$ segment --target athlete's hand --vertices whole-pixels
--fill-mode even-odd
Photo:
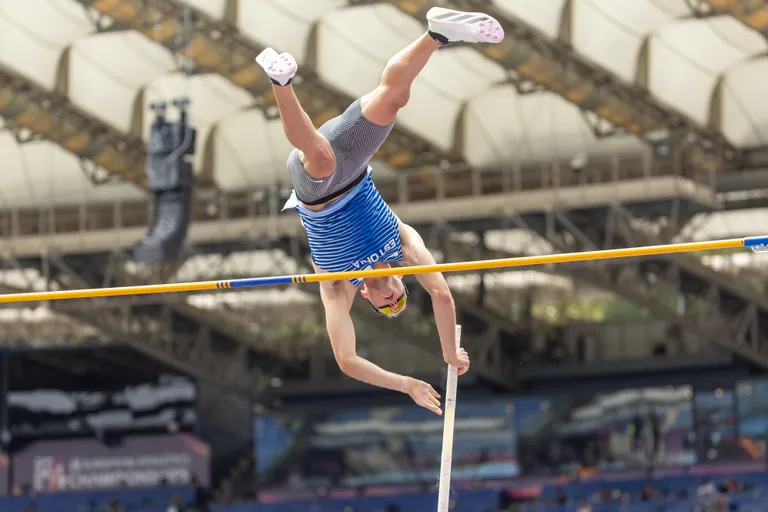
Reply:
[[[458,372],[458,375],[463,375],[468,371],[470,366],[470,362],[469,357],[466,351],[462,348],[458,348],[454,354],[444,355],[444,359],[446,363],[457,368]]]
[[[440,406],[440,396],[430,384],[410,377],[406,377],[407,381],[407,392],[411,397],[415,403],[441,416],[442,412]]]

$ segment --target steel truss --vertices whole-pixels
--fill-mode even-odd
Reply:
[[[423,23],[428,10],[437,5],[472,11],[486,12],[501,22],[507,36],[501,44],[474,48],[515,74],[514,83],[522,94],[544,89],[555,93],[602,121],[592,123],[596,136],[607,136],[619,132],[634,134],[655,147],[660,139],[676,150],[686,148],[681,154],[688,163],[703,171],[720,170],[723,165],[738,158],[738,152],[718,130],[699,124],[683,113],[663,104],[638,87],[623,81],[614,74],[573,51],[569,43],[570,30],[565,27],[554,41],[534,27],[504,11],[487,0],[451,0],[445,3],[433,0],[349,0],[349,4],[389,3]],[[567,26],[571,2],[565,2],[563,27]]]
[[[619,262],[592,262],[573,266],[563,265],[562,270],[575,279],[582,280],[631,300],[660,318],[666,320],[695,337],[727,350],[761,367],[768,368],[768,339],[764,330],[768,325],[768,301],[760,290],[750,281],[737,274],[723,274],[703,264],[697,255],[680,254],[662,257],[627,260]],[[601,212],[554,212],[534,221],[527,221],[517,217],[518,226],[534,230],[561,252],[567,252],[660,244],[666,242],[657,235],[660,230],[651,223],[639,220],[621,206],[613,206]]]
[[[224,311],[201,310],[181,301],[164,302],[158,307],[149,307],[142,297],[113,302],[101,314],[101,303],[89,309],[58,303],[55,309],[83,321],[168,363],[173,361],[178,368],[242,393],[258,393],[256,382],[262,385],[270,379],[261,374],[255,356],[263,356],[262,345],[255,352],[249,345],[252,336],[246,328]],[[512,203],[520,206],[528,193],[537,190],[562,200],[572,194],[570,201],[602,201],[601,194],[585,194],[582,189],[600,184],[616,196],[617,187],[626,189],[627,198],[637,197],[633,185],[637,180],[648,182],[665,173],[672,182],[661,184],[661,197],[677,178],[678,168],[655,167],[653,160],[638,161],[626,166],[611,160],[591,174],[574,181],[557,165],[507,171],[487,170],[481,173],[440,174],[425,195],[423,186],[403,176],[391,186],[382,183],[382,192],[394,203],[403,203],[401,215],[409,222],[429,211],[431,215],[447,209],[446,197],[456,197],[458,191],[473,199],[503,190],[509,193],[509,199],[493,199],[500,206]],[[97,206],[76,207],[71,216],[62,211],[33,212],[28,225],[24,213],[12,212],[3,223],[6,245],[11,246],[15,237],[37,247],[31,254],[44,253],[38,267],[56,276],[48,281],[50,285],[76,287],[155,282],[163,276],[139,276],[127,272],[124,256],[91,255],[63,256],[55,245],[45,248],[28,236],[36,232],[42,234],[47,244],[54,240],[50,235],[63,229],[77,238],[77,246],[82,247],[82,234],[90,228],[119,229],[130,226],[145,227],[149,210],[143,203],[129,209],[117,204],[106,210]],[[519,353],[523,344],[519,327],[461,297],[456,297],[462,321],[469,326],[467,341],[478,369],[490,381],[507,388],[514,386],[513,369],[500,343],[514,340],[514,353]],[[355,310],[356,318],[380,333],[390,333],[396,339],[413,341],[417,348],[424,348],[417,342],[430,332],[424,331],[427,315],[414,325],[391,322],[371,315],[367,307]],[[328,374],[336,366],[326,357],[311,357],[280,354],[286,358],[269,365],[270,374],[283,378],[314,373]],[[250,217],[265,212],[261,205],[250,203],[246,206],[224,196],[221,200],[222,212],[231,209],[251,225]],[[536,211],[541,207],[541,198],[531,197],[529,202]],[[117,243],[115,237],[107,236],[109,249]],[[104,225],[105,218],[113,218],[112,224]],[[295,218],[276,224],[292,224]],[[177,337],[170,334],[176,330],[182,331]],[[91,120],[92,125],[99,129],[98,121]],[[85,280],[76,279],[84,271]],[[315,362],[309,369],[307,359]],[[460,211],[450,207],[454,214]]]
[[[77,108],[62,93],[46,90],[20,75],[0,66],[0,115],[5,119],[7,127],[12,129],[18,141],[23,142],[45,139],[57,144],[66,150],[104,169],[113,175],[135,184],[146,189],[146,174],[144,169],[146,153],[144,145],[140,138],[125,134]],[[93,182],[98,182],[106,179],[87,169],[84,165],[84,170],[88,171]]]
[[[456,300],[461,320],[467,327],[466,340],[477,369],[489,381],[504,387],[514,387],[514,365],[525,351],[534,329],[530,326],[519,326],[481,304],[457,294]],[[471,212],[464,212],[468,204],[463,206],[464,200],[443,199],[436,201],[423,201],[407,202],[400,207],[396,203],[396,209],[403,220],[421,229],[423,233],[436,232],[437,236],[426,235],[428,244],[452,258],[469,259],[466,255],[451,249],[451,239],[439,236],[441,223],[435,224],[435,209],[441,210],[437,218],[444,218],[449,215],[457,221],[455,228],[461,230],[475,229],[481,232],[486,229],[507,229],[516,227],[511,221],[499,220],[499,210],[504,211],[503,204],[521,207],[526,202],[527,194],[522,192],[511,194],[503,201],[494,196],[487,196],[500,204],[498,210],[495,206],[483,213],[474,206]],[[361,302],[355,311],[356,321],[369,324],[374,332],[387,333],[378,339],[387,336],[412,343],[417,347],[424,348],[418,340],[436,338],[433,331],[428,327],[432,322],[426,297],[418,298],[418,291],[413,301],[417,307],[409,309],[410,314],[417,313],[413,321],[394,322],[371,315],[371,311]],[[146,318],[148,314],[155,325],[166,325],[166,335],[169,328],[168,318],[180,314],[188,319],[192,317],[210,322],[209,330],[232,322],[224,312],[201,312],[191,316],[188,310],[179,312],[180,307],[190,307],[184,304],[161,302],[161,308],[152,308],[145,297],[135,297],[113,302],[116,306],[112,310],[122,315],[123,323],[115,322],[107,327],[119,333],[118,326],[128,324],[131,313]],[[301,263],[305,263],[308,252],[305,239],[293,216],[285,216],[280,219],[274,219],[273,233],[285,240],[280,248]],[[196,242],[214,243],[213,248],[218,251],[248,250],[232,244],[232,238],[239,238],[241,245],[243,240],[258,239],[263,240],[269,229],[243,232],[226,228],[228,221],[223,218],[209,221],[218,238],[222,232],[229,237],[229,246],[224,239],[201,239]],[[699,205],[695,195],[677,200],[669,200],[668,192],[663,188],[656,190],[662,195],[643,197],[642,201],[656,201],[660,198],[666,198],[662,207],[656,206],[657,215],[674,218],[677,211],[691,209],[695,211],[709,207]],[[573,197],[579,201],[564,201],[576,209],[591,210],[604,207],[607,195],[589,194],[579,191]],[[168,350],[160,354],[170,358],[179,357],[184,362],[189,356],[183,347],[193,346],[196,338],[182,342],[182,348],[167,346],[170,342],[161,341],[160,347]],[[122,275],[114,270],[103,270],[101,275],[88,279],[88,286],[102,286],[113,282],[128,283],[135,282],[129,279],[115,281],[114,275]],[[233,211],[246,216],[242,219],[251,229],[259,224],[270,225],[270,218],[248,216],[249,208],[233,205]],[[76,275],[81,271],[90,272],[94,269],[104,268],[110,261],[103,256],[91,257],[92,262],[80,264],[78,271],[69,274]],[[534,218],[541,215],[546,207],[540,199],[532,202],[527,212],[519,214]],[[124,333],[122,338],[134,343],[152,339],[150,332],[141,337],[129,337]],[[31,259],[44,247],[50,247],[49,252],[56,252],[56,247],[63,248],[54,241],[53,245],[38,246],[32,254]],[[566,196],[565,189],[559,190],[555,188],[553,197],[562,202]],[[316,366],[328,368],[335,368],[327,359],[312,357],[313,361],[326,361]],[[612,183],[604,192],[610,191],[613,198],[622,185]],[[488,251],[483,249],[471,257],[478,259],[488,258]],[[11,250],[19,249],[12,236],[5,244]],[[82,247],[84,232],[73,233],[79,241],[77,247]],[[114,247],[115,237],[107,235],[104,239],[110,247]],[[213,378],[219,378],[202,370],[198,375]],[[211,322],[210,315],[219,315],[219,322]],[[196,229],[192,226],[191,239],[197,239]],[[28,236],[18,239],[26,244],[32,239]],[[69,286],[82,287],[82,283],[72,281]],[[145,276],[146,281],[158,281],[157,277]],[[47,245],[54,239],[49,234],[45,238]],[[201,331],[202,343],[206,342],[205,331]],[[90,225],[88,221],[74,223],[78,225]],[[27,230],[12,228],[13,233]],[[678,195],[681,189],[672,186]],[[30,259],[30,253],[24,255],[25,260]],[[484,207],[490,206],[490,202],[485,200]],[[264,244],[260,243],[257,248],[264,249]],[[545,185],[540,178],[539,186]],[[159,315],[158,311],[163,311],[165,315]],[[151,320],[145,320],[144,324],[149,324]],[[242,345],[248,341],[240,339]],[[583,189],[580,185],[573,190]],[[472,220],[477,214],[482,216]],[[81,254],[80,258],[90,258]],[[204,349],[196,349],[199,354]],[[205,278],[212,278],[209,273]],[[71,259],[79,257],[67,256]]]
[[[713,14],[729,15],[739,20],[746,26],[758,32],[765,37],[768,37],[768,3],[764,0],[686,0],[694,14],[698,16]]]
[[[768,367],[765,337],[760,331],[764,322],[766,302],[737,275],[724,276],[704,265],[694,255],[674,258],[591,262],[538,267],[543,271],[612,293],[633,302],[667,323],[669,333],[680,333],[669,337],[666,341],[677,345],[674,352],[689,354],[700,353],[706,344],[730,351],[759,366]],[[589,225],[603,226],[608,218],[607,229],[593,230],[573,222],[567,212],[552,212],[534,220],[516,216],[509,217],[510,225],[535,232],[560,252],[583,251],[662,243],[658,236],[638,228],[636,219],[620,207],[605,210],[603,219],[596,216],[588,221]],[[517,256],[502,250],[485,248],[481,233],[475,243],[459,242],[454,238],[441,246],[449,259],[502,258]],[[537,324],[535,333],[544,332],[560,346],[568,345],[564,331]],[[509,345],[498,339],[488,341],[488,352],[510,354]],[[483,300],[482,280],[476,294],[478,302]]]
[[[78,320],[165,363],[196,377],[216,383],[223,388],[250,398],[258,397],[275,376],[283,379],[296,377],[307,378],[307,358],[289,357],[274,348],[275,344],[262,333],[250,330],[252,325],[246,326],[243,319],[222,311],[207,311],[179,302],[167,304],[134,304],[97,300],[87,301],[89,308],[75,302],[53,302],[48,305],[53,311]],[[178,268],[178,264],[156,267],[145,266],[138,274],[125,254],[66,256],[46,254],[35,264],[47,289],[70,289],[86,287],[125,286],[163,281]],[[6,253],[4,260],[6,269],[23,269],[20,263]],[[28,288],[40,286],[39,282],[29,284]]]
[[[541,269],[601,288],[635,302],[694,338],[708,341],[761,365],[767,363],[761,351],[760,322],[767,309],[756,294],[744,293],[749,287],[738,282],[739,276],[721,276],[692,257],[566,265]],[[239,334],[231,329],[243,321],[237,316],[226,317],[227,326],[190,328],[184,319],[205,320],[186,309],[190,306],[158,296],[127,298],[94,302],[90,313],[76,302],[62,303],[57,311],[73,316],[186,371],[215,382],[225,382],[226,387],[245,394],[242,382],[269,381],[258,369],[259,363],[269,361],[270,378],[308,378],[313,371],[300,356],[278,352],[277,347],[261,340],[258,347],[246,348],[249,339],[230,340]],[[478,373],[495,385],[509,389],[515,387],[515,368],[524,358],[533,335],[564,336],[564,331],[538,324],[512,322],[494,310],[484,298],[482,279],[474,296],[455,295],[459,317],[467,332],[465,340]],[[657,226],[648,220],[645,227],[627,211],[617,206],[597,211],[559,211],[536,215],[507,215],[497,229],[527,229],[537,233],[559,251],[576,251],[660,243]],[[166,279],[177,267],[165,270],[164,274],[130,271],[119,258],[55,257],[46,264],[52,282],[69,287],[135,284]],[[413,305],[399,321],[386,320],[373,313],[362,301],[357,301],[352,313],[357,325],[365,324],[370,332],[386,333],[372,341],[379,344],[396,339],[423,350],[435,350],[420,340],[436,339],[429,299],[414,285]],[[475,243],[467,242],[466,231],[443,222],[421,230],[428,245],[441,253],[445,261],[508,257],[512,255],[486,246],[484,232],[475,233]],[[299,263],[301,273],[311,271],[307,262],[308,250],[302,237],[277,240],[275,245]],[[327,371],[335,366],[327,350],[315,368],[315,375],[334,376]],[[215,269],[205,269],[205,278],[220,277]],[[243,366],[252,353],[254,361],[251,373]],[[738,300],[743,304],[737,311],[732,305]],[[93,311],[105,311],[95,319]],[[317,295],[316,286],[308,289]],[[681,351],[696,352],[693,347]],[[313,358],[324,353],[320,349]]]
[[[184,372],[250,399],[261,400],[264,388],[286,381],[336,378],[340,373],[327,343],[308,347],[303,339],[270,336],[271,321],[259,314],[258,307],[247,315],[240,311],[194,308],[186,301],[185,293],[165,296],[120,297],[113,300],[94,300],[53,302],[48,305],[54,312],[75,319],[104,333],[113,340],[128,344],[149,355]],[[67,256],[48,254],[33,264],[28,257],[23,263],[6,254],[4,268],[20,270],[33,265],[44,278],[28,282],[26,289],[38,288],[43,280],[47,289],[68,289],[98,286],[127,286],[169,280],[183,262],[163,266],[137,265],[127,259],[125,254]],[[431,359],[422,343],[423,330],[416,329],[392,331],[392,325],[363,307],[357,307],[353,313],[356,323],[365,327],[359,331],[361,345],[392,346],[412,345],[417,351],[407,350],[404,355],[415,358],[414,368],[440,368]],[[20,292],[19,288],[3,285],[3,290],[9,293]],[[215,269],[207,268],[203,270],[208,276],[221,274]],[[319,297],[319,289],[308,286],[308,290]],[[372,353],[373,360],[387,359],[376,353]],[[294,257],[305,261],[306,252]],[[291,243],[280,243],[281,247],[296,246]],[[403,350],[392,350],[393,354],[403,355]],[[277,272],[261,269],[271,275]]]

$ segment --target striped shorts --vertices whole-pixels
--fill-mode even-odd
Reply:
[[[307,234],[313,261],[319,268],[327,272],[338,272],[371,269],[376,262],[402,262],[402,250],[397,217],[383,199],[376,188],[371,177],[372,168],[368,167],[366,178],[340,199],[319,211],[310,210],[299,204],[294,195],[286,207],[296,207]],[[360,286],[362,279],[349,279],[356,286]]]

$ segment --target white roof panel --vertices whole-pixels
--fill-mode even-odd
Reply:
[[[0,208],[63,205],[107,201],[140,199],[144,193],[131,184],[117,182],[96,186],[84,175],[79,159],[53,143],[38,141],[20,145],[9,132],[2,132],[0,136],[0,155],[3,155],[2,187],[0,187]]]
[[[560,18],[565,4],[565,0],[551,0],[544,2],[533,0],[493,0],[493,3],[497,5],[500,9],[504,13],[524,21],[543,32],[550,37],[555,38],[559,32],[560,28]]]
[[[639,53],[647,37],[675,17],[677,13],[672,9],[660,9],[657,4],[641,0],[616,0],[612,1],[597,0],[593,1],[577,1],[573,3],[572,41],[576,50],[631,83],[635,82]],[[671,6],[682,3],[666,0]]]
[[[196,162],[199,173],[205,148],[212,148],[214,180],[226,190],[285,182],[284,162],[290,148],[278,120],[269,120],[253,109],[251,95],[220,76],[201,74],[187,79],[179,73],[178,60],[159,44],[135,32],[97,32],[82,6],[74,0],[0,0],[0,64],[51,91],[56,86],[57,74],[69,66],[67,86],[70,101],[86,113],[123,132],[139,127],[144,138],[152,118],[148,102],[188,94],[191,99],[191,118],[200,135]],[[573,50],[633,85],[641,75],[644,56],[648,58],[648,90],[652,97],[702,124],[713,123],[737,146],[749,147],[768,139],[768,104],[761,99],[768,84],[765,53],[768,46],[761,36],[728,16],[692,17],[685,0],[573,0],[568,14],[564,0],[494,0],[503,13],[531,25],[552,39],[570,32]],[[459,141],[466,160],[475,165],[494,166],[587,155],[644,152],[646,146],[631,137],[596,138],[581,112],[554,94],[539,92],[521,95],[509,84],[506,70],[472,49],[460,47],[439,51],[413,85],[412,100],[397,122],[443,149],[454,149]],[[387,60],[425,31],[421,23],[388,4],[349,7],[345,0],[240,0],[234,11],[226,0],[192,0],[191,5],[216,20],[236,13],[235,27],[245,38],[295,54],[302,66],[313,66],[322,81],[354,98],[374,90]],[[115,186],[94,187],[82,174],[77,160],[42,143],[27,144],[21,149],[5,134],[1,138],[4,169],[17,169],[17,173],[3,173],[0,184],[5,205],[111,199]],[[47,192],[53,182],[58,193],[54,196]],[[21,160],[23,154],[35,169]]]
[[[136,96],[147,85],[159,76],[173,71],[176,65],[170,52],[138,33],[132,31],[100,34],[76,42],[72,45],[70,54],[69,99],[82,110],[127,133],[131,128]]]
[[[720,75],[727,73],[729,69],[757,54],[766,52],[766,41],[757,34],[746,30],[737,20],[725,16],[709,20],[688,20],[666,25],[650,39],[650,54],[649,87],[652,93],[667,103],[674,106],[701,124],[707,124],[713,97],[713,90]]]

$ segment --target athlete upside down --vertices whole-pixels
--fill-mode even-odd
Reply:
[[[412,83],[439,47],[453,42],[498,43],[504,39],[503,30],[496,20],[484,14],[433,8],[426,14],[430,30],[388,61],[375,90],[352,103],[344,113],[316,129],[300,103],[290,83],[299,69],[293,56],[268,48],[255,59],[272,81],[285,132],[294,149],[288,157],[287,168],[295,189],[285,208],[296,208],[306,231],[316,272],[335,272],[389,267],[390,262],[403,262],[409,265],[427,265],[436,263],[419,234],[411,227],[401,222],[381,197],[372,180],[369,162],[391,132],[398,111],[408,104]],[[388,317],[398,316],[406,307],[409,292],[399,276],[320,283],[321,297],[325,310],[327,328],[335,357],[342,371],[351,377],[373,385],[409,394],[418,405],[441,415],[439,394],[428,383],[387,371],[357,355],[355,331],[350,310],[358,289],[377,312]],[[456,349],[455,331],[456,319],[454,301],[442,273],[431,273],[416,276],[431,297],[444,360],[457,368],[460,376],[468,371],[470,363],[465,349]]]

